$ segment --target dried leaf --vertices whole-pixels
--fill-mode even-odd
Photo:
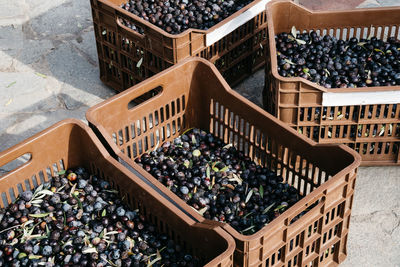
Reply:
[[[231,190],[235,190],[235,186],[231,184],[227,184],[226,187],[230,188]]]
[[[77,185],[77,183],[75,183],[72,187],[70,193],[71,196],[73,196]]]
[[[205,207],[201,208],[203,209],[197,210],[193,208],[195,210],[201,215],[203,216],[203,215],[207,210],[207,206]]]
[[[3,106],[7,106],[11,104],[13,100],[11,97],[6,104]]]
[[[138,62],[136,66],[138,68],[140,68],[143,62],[143,56]]]
[[[358,44],[356,45],[363,46],[367,43],[365,42],[360,42],[358,43],[356,43]]]
[[[295,65],[295,63],[294,63],[288,59],[284,59],[285,62],[291,64],[291,65]]]
[[[295,38],[296,38],[297,34],[297,30],[295,26],[292,26],[291,31],[292,36]]]
[[[226,145],[222,148],[224,149],[228,149],[234,145],[232,144],[231,143]]]
[[[393,125],[391,124],[389,124],[389,135],[392,135]]]
[[[92,247],[88,247],[90,248],[87,248],[83,250],[82,251],[83,254],[96,253],[98,253],[96,249],[97,248]]]
[[[253,189],[251,189],[247,195],[245,202],[246,203],[249,201],[253,193]]]
[[[147,267],[151,267],[152,265],[158,261],[160,261],[162,259],[160,254],[158,250],[157,251],[157,257],[151,261],[147,264]]]
[[[300,39],[296,39],[296,41],[299,45],[303,45],[306,44],[306,41]]]
[[[192,144],[196,145],[197,143],[197,141],[195,135],[192,135]]]
[[[232,176],[233,177],[228,180],[230,181],[234,181],[238,183],[240,185],[241,185],[243,181],[237,174],[233,173]]]
[[[383,135],[385,130],[385,126],[382,126],[378,135],[381,136]]]

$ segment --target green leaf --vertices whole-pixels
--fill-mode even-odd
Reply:
[[[182,134],[183,135],[190,131],[194,129],[193,127],[191,128],[189,128],[185,130]]]
[[[374,51],[383,53],[384,54],[385,54],[384,51],[383,51],[379,49],[375,48]]]
[[[253,225],[241,231],[241,233],[247,232],[253,229],[254,227],[255,229],[255,225]]]
[[[103,209],[101,216],[104,217],[105,217],[107,213],[106,210],[107,209]]]
[[[206,172],[206,177],[210,178],[210,167],[211,166],[207,165]]]
[[[47,216],[51,213],[49,211],[48,213],[34,214],[29,214],[28,216],[35,218],[42,218]]]
[[[260,185],[259,189],[260,197],[263,198],[264,193],[264,189],[262,185]]]
[[[71,195],[77,200],[79,208],[82,209],[83,209],[83,206],[78,196],[74,194]]]
[[[264,212],[263,210],[262,214],[266,214],[275,204],[275,202],[271,204],[271,205],[264,209]]]
[[[200,150],[197,149],[192,152],[193,156],[198,157],[202,154],[201,153]]]
[[[189,160],[189,168],[192,168],[193,164],[193,161],[191,160]]]
[[[251,189],[247,195],[245,202],[246,203],[249,201],[253,193],[253,189]]]
[[[218,171],[221,172],[225,172],[229,170],[229,166],[225,166],[225,167]]]
[[[189,160],[185,160],[184,162],[184,166],[187,168],[189,168],[190,163]]]
[[[18,259],[23,259],[21,258],[27,257],[27,254],[23,252],[20,252],[18,255]]]
[[[61,175],[62,175],[66,173],[66,170],[61,170],[63,171],[60,171],[56,174]]]
[[[42,78],[47,78],[47,76],[41,73],[37,72],[35,72],[35,76],[36,75]]]
[[[14,85],[15,83],[16,85],[16,81],[12,82],[5,87],[8,88]]]
[[[250,215],[254,213],[255,212],[251,212],[247,213],[244,217],[243,215],[243,218],[246,218]]]
[[[40,255],[35,255],[31,254],[30,256],[29,254],[29,259],[40,259],[43,257]]]
[[[212,170],[215,172],[219,172],[220,170],[216,167],[212,167]]]

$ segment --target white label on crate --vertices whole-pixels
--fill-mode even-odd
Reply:
[[[226,23],[222,26],[207,34],[206,37],[206,46],[209,46],[213,44],[221,39],[233,31],[253,18],[260,13],[265,10],[265,5],[271,0],[261,0],[260,2],[249,8],[235,18]]]
[[[400,103],[400,91],[379,91],[375,92],[360,92],[338,93],[323,93],[322,100],[322,106],[344,106],[357,105],[380,104],[395,104]]]

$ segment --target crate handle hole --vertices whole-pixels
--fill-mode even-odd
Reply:
[[[161,93],[163,89],[161,86],[159,86],[147,92],[146,92],[130,101],[128,104],[128,109],[130,110],[147,101],[155,97]]]
[[[17,169],[31,161],[32,157],[32,154],[30,153],[26,153],[10,161],[5,164],[0,166],[0,177],[4,176],[9,173]]]

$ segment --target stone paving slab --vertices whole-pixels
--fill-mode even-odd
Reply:
[[[115,94],[115,91],[103,85],[99,78],[97,56],[89,0],[0,0],[0,151],[13,145],[65,118],[75,118],[85,121],[85,113],[88,108]],[[400,266],[400,192],[400,167],[370,167],[359,169],[349,236],[348,247],[349,256],[342,266],[386,266],[391,267]],[[358,0],[338,1],[298,0],[310,9],[339,9],[359,7],[367,7],[400,5],[400,0]],[[264,70],[260,70],[234,89],[258,105],[262,106],[262,91],[264,80]]]

